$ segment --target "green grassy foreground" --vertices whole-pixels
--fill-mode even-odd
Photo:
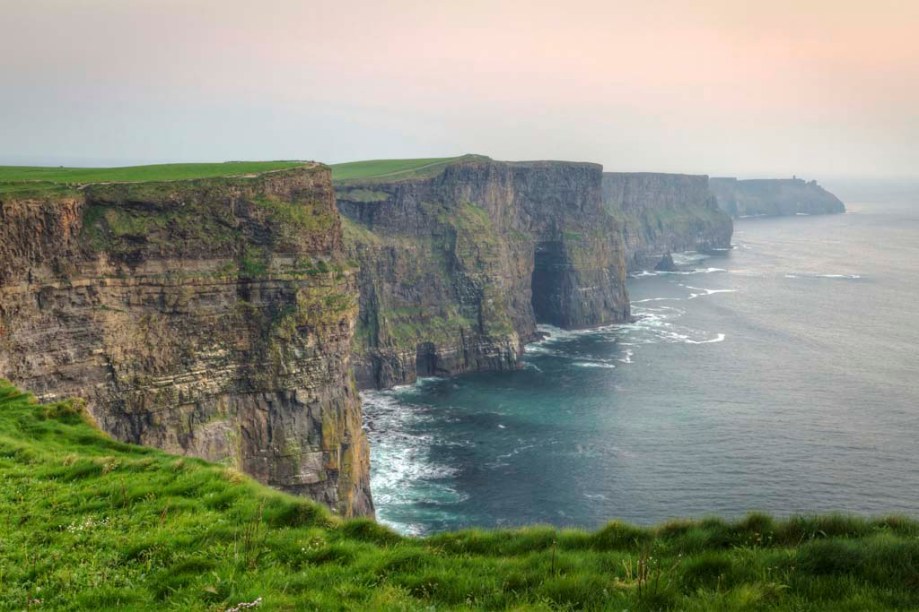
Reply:
[[[444,609],[735,610],[741,609],[848,610],[919,608],[919,523],[899,518],[868,520],[836,516],[801,517],[779,522],[754,514],[739,522],[675,522],[648,530],[614,522],[596,532],[535,527],[513,531],[463,531],[419,539],[403,538],[368,520],[340,521],[310,502],[271,491],[235,471],[219,466],[113,441],[90,426],[74,403],[41,405],[0,380],[0,608],[225,610],[238,604],[259,601],[261,609],[440,610]]]
[[[84,168],[17,166],[0,166],[0,193],[7,193],[45,189],[52,190],[62,186],[106,182],[174,181],[254,174],[294,167],[304,163],[297,161],[264,161],[260,162],[236,162],[167,164],[106,168]]]

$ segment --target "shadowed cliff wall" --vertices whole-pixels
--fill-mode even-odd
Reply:
[[[710,184],[720,207],[733,217],[760,216],[776,216],[802,214],[822,214],[845,213],[845,206],[836,196],[818,185],[816,181],[806,181],[797,178],[789,179],[763,179],[741,180],[733,178],[712,178]]]
[[[609,213],[621,224],[629,271],[654,268],[664,256],[672,252],[689,251],[707,252],[729,248],[733,229],[731,218],[719,209],[705,176],[655,173],[603,173],[603,201]]]
[[[336,182],[337,206],[346,218],[345,236],[348,253],[361,265],[359,330],[354,343],[355,372],[361,387],[386,387],[413,381],[418,376],[452,374],[467,371],[517,368],[523,343],[535,338],[537,321],[572,329],[628,320],[629,313],[623,253],[618,226],[602,206],[602,169],[599,165],[562,162],[497,162],[483,157],[466,157],[446,166],[434,175],[400,180],[370,179]]]

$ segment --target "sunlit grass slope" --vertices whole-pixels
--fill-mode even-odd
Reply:
[[[367,520],[342,522],[310,502],[271,491],[224,467],[112,441],[88,424],[72,403],[41,405],[0,380],[0,608],[225,610],[242,603],[259,602],[261,610],[342,609],[371,610],[515,609],[705,610],[770,609],[874,610],[919,607],[919,524],[903,519],[866,520],[834,516],[799,518],[778,522],[757,514],[735,524],[721,521],[677,522],[646,530],[614,522],[594,533],[538,527],[512,531],[464,531],[420,539],[403,538]]]
[[[364,180],[398,180],[414,178],[421,178],[439,173],[448,165],[461,160],[482,158],[475,155],[466,155],[458,157],[438,158],[401,159],[371,160],[335,164],[331,166],[334,181]]]
[[[127,182],[172,181],[255,174],[294,167],[305,163],[296,161],[272,161],[250,162],[240,161],[239,162],[168,164],[106,168],[82,168],[15,166],[0,166],[0,193],[18,192],[27,190],[54,189],[63,185],[74,185],[105,182]]]
[[[6,182],[32,180],[71,183],[118,182],[167,181],[253,174],[298,166],[304,162],[296,161],[262,161],[252,162],[240,161],[238,162],[167,164],[105,168],[76,168],[54,167],[12,166],[0,166],[0,182]]]

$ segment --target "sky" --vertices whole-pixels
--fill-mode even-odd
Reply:
[[[610,171],[661,171],[743,176],[874,177],[919,175],[919,0],[302,0],[0,0],[0,163],[94,165],[250,159],[312,159],[328,163],[377,158],[449,156],[473,152],[501,159],[563,159],[600,162]]]

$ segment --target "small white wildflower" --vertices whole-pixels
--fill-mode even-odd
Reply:
[[[240,612],[243,610],[258,607],[262,604],[262,598],[258,597],[257,599],[251,602],[242,602],[233,607],[227,609],[226,612]]]

